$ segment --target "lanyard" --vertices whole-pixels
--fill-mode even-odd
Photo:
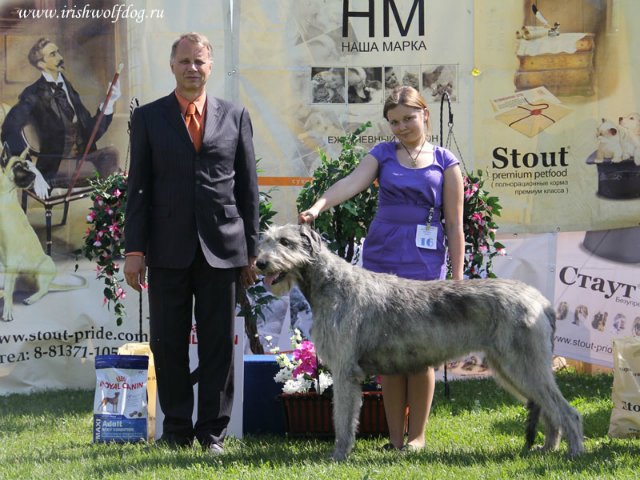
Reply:
[[[428,230],[431,228],[432,219],[433,219],[434,208],[432,206],[429,210],[428,216],[426,224],[427,231]]]

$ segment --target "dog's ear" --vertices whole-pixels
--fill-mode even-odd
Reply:
[[[3,144],[3,148],[2,153],[0,156],[0,164],[3,169],[7,166],[11,157],[11,154],[10,149],[6,141]]]
[[[20,160],[22,161],[26,161],[29,157],[29,147],[26,147],[20,156]]]
[[[299,226],[300,228],[300,234],[303,239],[307,245],[310,253],[315,253],[319,252],[322,247],[322,237],[314,230],[307,224],[303,224]]]

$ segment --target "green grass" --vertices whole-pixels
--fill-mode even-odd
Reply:
[[[91,444],[93,391],[66,390],[0,397],[0,479],[201,479],[235,478],[252,479],[463,479],[513,479],[538,478],[629,479],[638,477],[640,468],[640,440],[611,440],[607,435],[611,409],[612,375],[579,375],[574,372],[560,372],[557,377],[561,390],[584,417],[586,455],[570,460],[565,457],[566,444],[557,452],[544,454],[537,452],[521,455],[526,411],[490,380],[470,380],[451,383],[451,400],[444,399],[442,384],[438,384],[433,412],[427,431],[428,448],[423,452],[404,455],[380,450],[386,439],[358,439],[354,452],[347,462],[337,464],[329,459],[332,448],[332,441],[268,436],[248,436],[241,440],[227,439],[225,456],[211,459],[197,447],[175,451],[148,444]]]

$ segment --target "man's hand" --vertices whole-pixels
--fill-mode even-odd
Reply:
[[[249,265],[242,267],[240,271],[240,277],[242,284],[245,288],[249,288],[250,286],[254,285],[257,279],[257,275],[255,261],[256,263],[256,257],[249,257]]]
[[[124,274],[127,284],[135,290],[139,292],[146,286],[145,282],[146,276],[146,266],[145,257],[141,255],[129,255],[125,257]]]

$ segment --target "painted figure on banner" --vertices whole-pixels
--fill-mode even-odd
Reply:
[[[114,105],[120,96],[119,80],[113,85],[111,97],[107,105],[100,105],[93,116],[82,103],[80,96],[64,73],[66,69],[63,57],[57,45],[50,40],[44,37],[37,40],[28,53],[29,63],[41,73],[38,80],[24,89],[20,95],[18,103],[9,111],[2,125],[2,141],[7,143],[12,153],[19,154],[27,147],[36,152],[37,158],[36,166],[50,187],[69,188],[78,164],[85,150],[93,130],[102,109],[104,115],[95,136],[95,142],[106,132],[113,118]],[[118,169],[118,152],[113,146],[97,149],[94,143],[89,150],[80,180],[85,181],[96,173],[104,178]],[[70,160],[65,162],[66,168],[61,168],[62,160]]]
[[[426,102],[416,89],[410,86],[400,86],[393,89],[384,104],[383,115],[396,139],[392,141],[379,143],[370,150],[351,174],[337,182],[322,195],[311,208],[299,214],[298,223],[312,223],[321,212],[342,203],[367,188],[376,178],[380,184],[378,209],[367,235],[362,253],[363,267],[372,271],[395,274],[401,277],[421,280],[444,279],[447,273],[447,255],[451,261],[453,279],[463,279],[464,234],[462,229],[463,195],[463,182],[458,159],[448,150],[428,142],[430,131],[430,113]],[[382,386],[390,439],[387,449],[421,449],[425,443],[425,429],[430,411],[435,385],[435,373],[430,369],[408,376],[382,376]],[[406,412],[409,408],[407,446],[404,445]]]
[[[195,440],[212,456],[222,453],[233,404],[233,344],[237,281],[246,287],[254,283],[259,223],[259,202],[252,126],[249,114],[245,108],[207,94],[205,88],[213,67],[213,49],[206,37],[196,32],[180,35],[173,44],[170,55],[170,67],[176,82],[175,90],[166,96],[136,109],[131,122],[131,163],[125,227],[126,237],[124,273],[127,283],[138,292],[145,283],[148,266],[150,321],[150,346],[154,356],[160,405],[164,414],[162,442],[170,446],[188,446]],[[192,423],[194,396],[189,361],[189,343],[194,315],[198,338],[198,405],[196,423]]]

